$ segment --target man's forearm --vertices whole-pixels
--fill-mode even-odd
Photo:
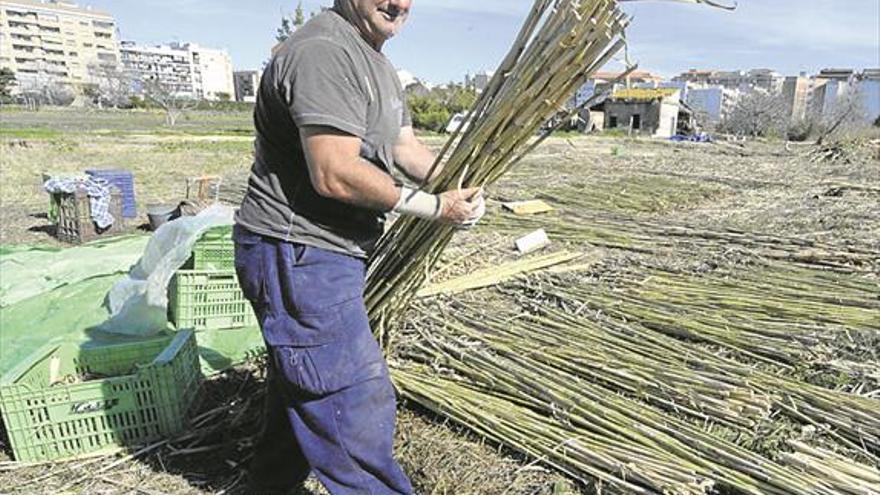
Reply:
[[[407,146],[399,150],[395,157],[397,163],[410,178],[420,184],[424,184],[436,177],[442,167],[438,166],[436,169],[432,170],[436,160],[436,155],[424,146],[419,143]]]
[[[419,141],[412,128],[408,126],[402,128],[397,142],[394,148],[394,159],[398,166],[406,173],[409,178],[422,185],[427,183],[438,175],[442,167],[440,166],[434,167],[436,159],[436,155]]]

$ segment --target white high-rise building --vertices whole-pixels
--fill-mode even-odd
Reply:
[[[78,91],[85,85],[92,82],[91,71],[97,65],[114,71],[118,66],[120,57],[117,40],[117,25],[112,15],[66,1],[4,0],[0,6],[0,67],[11,69],[20,83],[25,86],[31,83],[40,84],[60,83]]]
[[[235,95],[232,59],[226,50],[206,48],[195,44],[188,44],[183,46],[191,53],[194,76],[194,86],[197,98],[215,101],[220,100],[233,100]]]
[[[189,43],[185,44],[174,43],[166,45],[147,46],[129,42],[123,42],[120,48],[123,66],[127,74],[132,78],[134,91],[138,93],[143,93],[150,81],[156,81],[169,90],[181,96],[210,100],[232,99],[235,95],[235,90],[231,58],[225,50],[212,49]]]
[[[139,45],[129,41],[123,41],[120,48],[122,63],[125,71],[132,81],[133,91],[138,94],[142,94],[151,81],[159,83],[168,91],[184,97],[195,97],[193,78],[192,60],[188,51],[168,45],[149,46],[145,45]]]
[[[736,103],[740,96],[740,91],[736,89],[731,89],[720,86],[694,86],[688,88],[686,102],[697,114],[698,119],[703,118],[709,123],[717,124],[723,120]]]

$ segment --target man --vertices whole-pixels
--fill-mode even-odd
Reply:
[[[480,191],[472,189],[433,195],[402,185],[404,177],[425,184],[436,157],[416,140],[395,69],[381,52],[384,43],[399,31],[409,15],[412,0],[336,0],[333,9],[314,17],[277,49],[264,73],[255,110],[256,141],[255,158],[247,192],[235,221],[236,263],[240,286],[257,314],[269,352],[268,390],[263,433],[250,468],[251,493],[282,493],[300,484],[311,470],[332,494],[410,494],[413,487],[392,456],[396,410],[395,397],[384,360],[370,329],[363,299],[366,260],[383,231],[386,211],[452,224],[473,225],[486,209]]]

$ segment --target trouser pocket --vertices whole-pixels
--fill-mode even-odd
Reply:
[[[387,370],[382,353],[370,331],[366,314],[361,300],[356,300],[333,308],[338,315],[337,324],[343,325],[337,334],[342,337],[332,342],[320,345],[300,347],[294,346],[275,346],[272,351],[276,366],[294,393],[321,396],[333,393],[359,383],[376,378],[387,376]]]

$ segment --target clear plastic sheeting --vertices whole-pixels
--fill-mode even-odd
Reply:
[[[216,204],[191,217],[182,217],[163,225],[154,233],[146,247],[141,258],[126,277],[116,283],[109,291],[106,299],[110,314],[109,319],[97,327],[102,331],[115,334],[145,336],[156,334],[167,327],[167,289],[174,272],[182,267],[190,257],[193,245],[206,230],[212,227],[232,224],[234,211],[229,207]]]

